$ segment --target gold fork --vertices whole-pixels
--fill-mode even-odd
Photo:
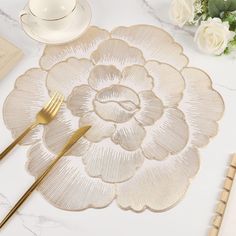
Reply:
[[[25,201],[30,195],[45,178],[53,168],[56,164],[71,148],[91,127],[92,126],[85,126],[80,128],[76,131],[74,133],[59,153],[47,168],[37,179],[33,184],[20,199],[10,211],[2,221],[0,224],[0,228],[2,228],[5,224],[17,210]]]
[[[64,98],[64,96],[58,92],[56,92],[52,97],[48,103],[40,110],[36,116],[36,118],[35,122],[30,125],[21,135],[4,150],[0,155],[0,160],[2,160],[18,143],[33,129],[37,126],[40,125],[46,125],[54,119],[58,112],[63,102]]]

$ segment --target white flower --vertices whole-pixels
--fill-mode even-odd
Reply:
[[[201,0],[196,0],[194,4],[195,12],[197,14],[202,14],[203,12],[203,5]]]
[[[174,24],[179,25],[177,26],[182,27],[187,23],[189,23],[193,21],[194,19],[194,11],[195,13],[194,4],[195,0],[173,0],[171,4],[170,11],[170,17]]]
[[[210,18],[206,21],[202,21],[195,35],[195,39],[194,39],[198,46],[200,50],[206,53],[210,54],[219,55],[223,53],[227,46],[229,42],[230,41],[234,38],[235,34],[235,33],[229,30],[229,23],[227,22],[222,22],[221,19],[217,18]]]

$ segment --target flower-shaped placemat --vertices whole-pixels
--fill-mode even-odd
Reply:
[[[110,32],[96,27],[90,27],[85,34],[75,41],[65,45],[46,47],[40,61],[40,68],[31,69],[17,79],[15,87],[6,100],[4,107],[4,117],[6,125],[16,137],[33,121],[37,112],[49,98],[53,91],[59,91],[65,95],[65,101],[58,117],[46,127],[37,127],[21,144],[30,146],[26,168],[35,178],[43,171],[74,130],[85,124],[91,124],[92,128],[83,139],[78,142],[70,153],[60,161],[41,186],[39,190],[48,201],[57,207],[67,210],[82,210],[88,208],[103,208],[115,200],[122,209],[131,209],[138,212],[147,209],[158,211],[166,210],[176,205],[187,191],[190,181],[196,174],[199,168],[198,148],[208,144],[210,138],[217,134],[218,126],[217,122],[223,114],[224,106],[221,96],[213,89],[209,75],[196,68],[188,67],[188,59],[183,53],[182,47],[174,41],[170,35],[161,29],[146,25],[137,25],[129,27],[119,27]]]

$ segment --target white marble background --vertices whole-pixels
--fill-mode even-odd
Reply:
[[[92,24],[109,29],[120,25],[145,24],[152,24],[164,28],[184,47],[185,54],[190,58],[190,65],[202,68],[212,77],[213,85],[223,96],[226,108],[225,114],[220,123],[219,135],[205,148],[201,150],[201,168],[197,176],[194,180],[184,200],[176,207],[168,212],[158,213],[146,212],[139,214],[119,209],[114,203],[107,208],[100,210],[89,210],[81,212],[67,212],[54,208],[43,199],[39,193],[34,192],[28,201],[12,219],[6,227],[0,231],[0,236],[11,236],[15,235],[30,236],[34,235],[41,236],[62,235],[75,236],[110,236],[132,235],[139,236],[203,236],[207,235],[214,210],[229,160],[229,155],[236,151],[236,59],[229,57],[212,57],[201,54],[193,44],[193,29],[179,29],[170,23],[168,17],[168,10],[169,0],[89,0],[93,11]],[[25,72],[28,68],[38,66],[38,60],[44,46],[33,41],[24,34],[20,27],[18,20],[19,11],[26,5],[26,0],[0,0],[0,35],[11,41],[24,51],[25,56],[18,66],[6,77],[0,83],[0,109],[6,97],[13,87],[16,78]],[[9,204],[13,204],[34,180],[24,169],[27,148],[19,147],[7,159],[0,163],[0,217],[9,208]],[[12,140],[9,132],[5,127],[0,113],[0,151]],[[222,228],[221,236],[235,236],[236,232],[229,226]],[[236,222],[231,222],[233,226]]]

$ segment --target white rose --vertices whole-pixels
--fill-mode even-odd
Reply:
[[[208,54],[219,55],[223,53],[227,46],[229,42],[230,41],[234,38],[235,34],[234,32],[229,30],[229,23],[227,22],[222,22],[221,19],[217,18],[210,18],[206,21],[202,21],[195,35],[195,39],[194,39],[198,46],[200,50]]]
[[[171,4],[170,11],[170,17],[174,24],[179,25],[177,26],[182,27],[187,23],[192,22],[194,19],[194,4],[195,0],[173,0]]]

